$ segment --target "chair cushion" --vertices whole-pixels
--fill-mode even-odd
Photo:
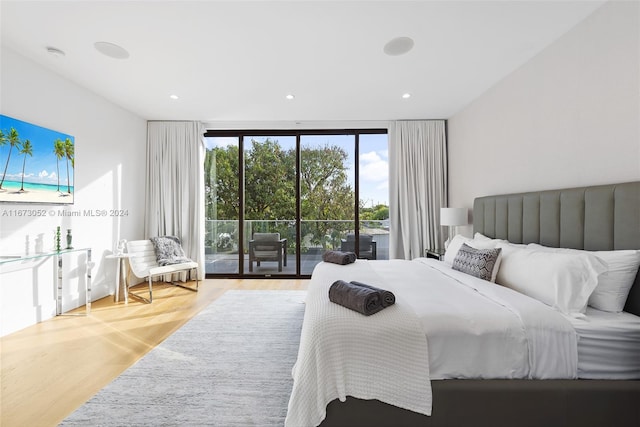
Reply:
[[[196,262],[186,262],[184,263],[174,264],[163,266],[153,268],[149,269],[149,275],[153,276],[158,275],[171,273],[180,271],[184,270],[188,270],[199,267]]]

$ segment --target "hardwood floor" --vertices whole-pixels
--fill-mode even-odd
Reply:
[[[161,342],[202,309],[230,289],[263,290],[305,290],[309,280],[209,279],[202,282],[198,293],[165,284],[154,285],[154,301],[150,305],[130,297],[127,305],[123,302],[115,303],[112,295],[93,302],[90,316],[76,315],[62,315],[0,338],[1,387],[0,402],[0,427],[39,427],[56,426],[66,417],[145,354]],[[82,314],[85,307],[81,307],[67,314]]]

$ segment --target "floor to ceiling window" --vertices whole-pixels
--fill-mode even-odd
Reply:
[[[388,171],[386,130],[324,131],[209,131],[205,136],[207,151],[205,163],[206,233],[205,240],[207,275],[269,277],[308,277],[326,250],[350,250],[367,259],[388,259]]]

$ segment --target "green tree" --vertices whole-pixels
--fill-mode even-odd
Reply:
[[[310,229],[305,231],[312,233],[316,242],[320,243],[328,235],[335,244],[340,234],[347,229],[354,227],[346,222],[331,222],[337,220],[354,220],[354,205],[355,197],[353,189],[348,182],[347,167],[348,153],[342,148],[338,146],[331,146],[327,144],[322,148],[306,146],[301,148],[301,169],[300,173],[301,185],[301,212],[304,219],[311,220]]]
[[[389,206],[380,204],[370,208],[364,207],[362,203],[360,205],[360,218],[363,220],[383,220],[389,218]]]
[[[64,142],[64,146],[65,156],[67,160],[67,179],[68,193],[71,194],[70,187],[69,163],[71,161],[73,167],[74,163],[74,147],[73,142],[69,139],[71,138],[66,138]]]
[[[337,239],[343,230],[354,226],[332,221],[354,219],[354,190],[348,183],[347,151],[337,146],[327,145],[323,147],[302,146],[300,173],[301,214],[303,219],[310,220],[308,229],[303,230],[303,234],[312,233],[316,242],[320,242],[327,235]],[[277,140],[268,138],[264,141],[250,140],[250,146],[244,150],[244,216],[246,220],[283,220],[282,224],[266,231],[277,231],[289,239],[291,247],[295,244],[294,236],[286,234],[291,232],[290,222],[296,218],[296,149],[284,150]],[[235,220],[239,219],[238,146],[231,145],[207,150],[205,158],[205,206],[207,219],[226,220]]]
[[[22,175],[22,179],[20,192],[24,192],[24,176],[25,172],[26,160],[27,156],[32,156],[33,154],[33,148],[30,141],[28,139],[23,142],[22,147],[20,151],[21,154],[24,154],[23,162]]]
[[[4,170],[2,179],[0,182],[0,190],[4,182],[11,155],[12,149],[15,147],[19,148],[21,144],[18,133],[16,129],[12,127],[10,130],[9,135],[7,136],[3,134],[2,137],[2,145],[9,143],[10,147]]]
[[[269,220],[280,219],[295,220],[295,157],[291,158],[293,150],[286,151],[282,149],[278,142],[270,139],[261,142],[251,139],[251,150],[245,150],[244,156],[245,166],[244,188],[245,202],[245,220]]]
[[[59,160],[65,157],[65,146],[63,141],[57,138],[54,142],[54,151],[53,151],[56,157],[57,161],[56,160],[57,174],[57,191],[60,192],[59,164]]]
[[[239,216],[238,170],[238,147],[230,145],[226,147],[216,147],[207,151],[205,158],[205,197],[206,219],[231,220],[237,220]]]

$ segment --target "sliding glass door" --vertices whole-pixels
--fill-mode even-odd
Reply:
[[[206,211],[206,271],[208,275],[267,277],[308,277],[327,250],[356,251],[361,259],[388,259],[387,136],[385,131],[290,131],[268,132],[246,131],[211,131],[206,134],[207,153],[205,163]]]
[[[244,158],[244,179],[243,192],[244,244],[246,256],[244,273],[248,275],[259,275],[269,277],[277,275],[296,275],[297,183],[296,136],[243,136]]]
[[[240,209],[239,156],[239,137],[212,137],[206,139],[205,172],[205,268],[207,274],[217,274],[234,275],[240,273],[241,251]]]
[[[322,254],[328,250],[340,250],[347,234],[355,229],[355,175],[354,170],[355,148],[355,135],[301,135],[300,167],[301,235],[301,252],[302,258],[301,271],[302,275],[310,275],[316,264],[322,260]]]

